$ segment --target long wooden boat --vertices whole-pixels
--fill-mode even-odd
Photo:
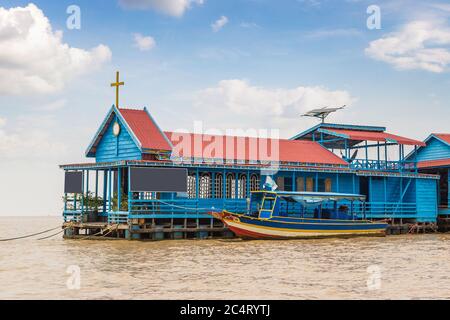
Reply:
[[[374,222],[358,217],[362,214],[364,218],[365,197],[361,195],[334,193],[302,192],[287,192],[257,191],[252,193],[247,212],[241,213],[234,213],[227,210],[211,213],[215,218],[219,219],[238,237],[246,239],[284,239],[361,236],[384,236],[388,225],[384,222]]]

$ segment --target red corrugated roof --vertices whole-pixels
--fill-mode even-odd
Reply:
[[[449,144],[450,144],[450,134],[442,133],[434,133],[431,135],[433,135],[444,141]]]
[[[185,157],[238,160],[255,161],[274,161],[325,164],[332,165],[347,165],[349,164],[316,142],[279,139],[269,139],[231,136],[207,135],[184,133],[164,132],[171,141],[174,146],[172,156]],[[270,154],[273,146],[274,154]]]
[[[450,166],[450,158],[448,159],[444,159],[434,160],[424,161],[418,162],[418,168],[428,168],[446,166]]]
[[[343,135],[347,136],[352,140],[357,140],[366,141],[364,140],[373,141],[379,141],[388,142],[393,140],[397,142],[398,144],[409,145],[425,146],[426,144],[420,141],[384,132],[365,131],[359,130],[348,130],[340,129],[326,128],[327,131],[335,133],[339,135]]]
[[[157,125],[145,110],[141,110],[127,109],[121,108],[119,110],[121,114],[139,141],[144,149],[149,149],[169,151],[172,149],[169,143],[166,138]]]

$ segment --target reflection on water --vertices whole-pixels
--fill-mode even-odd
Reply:
[[[369,238],[284,241],[192,240],[152,242],[64,240],[59,236],[46,240],[22,240],[11,242],[0,242],[0,299],[129,299],[291,299],[356,299],[360,298],[377,299],[450,298],[450,235],[434,234],[432,235],[394,236],[383,238]],[[56,226],[61,223],[60,219],[52,217],[39,218],[0,218],[0,238],[30,233]],[[81,285],[79,290],[68,290],[66,283],[70,276],[66,271],[70,265],[79,266],[81,274]]]

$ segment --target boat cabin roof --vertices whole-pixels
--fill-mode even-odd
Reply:
[[[328,200],[333,201],[335,200],[366,201],[366,196],[358,194],[339,193],[329,192],[300,192],[278,191],[272,191],[262,190],[260,191],[253,191],[252,194],[256,194],[260,193],[265,194],[281,197],[289,201],[290,200],[295,201],[304,199],[309,198],[307,199]]]

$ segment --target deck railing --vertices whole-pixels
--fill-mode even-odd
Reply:
[[[144,218],[148,219],[155,218],[212,218],[207,212],[227,210],[242,213],[247,211],[247,203],[246,199],[173,199],[168,200],[152,199],[150,200],[130,200],[130,211],[110,212],[104,213],[108,218],[108,223],[112,224],[121,223],[127,223],[129,219],[135,219]],[[352,211],[356,217],[363,218],[365,212],[365,217],[369,219],[381,219],[414,218],[417,216],[417,206],[415,203],[383,202],[368,202],[364,204],[354,203]],[[83,216],[88,213],[83,213],[79,210],[75,211],[67,209],[64,213],[64,221],[83,222]]]
[[[385,202],[366,202],[365,205],[365,212],[366,218],[371,219],[371,218],[376,219],[416,218],[417,214],[417,205],[414,203]],[[356,209],[359,217],[363,216],[362,206]]]
[[[413,161],[396,161],[374,160],[358,159],[354,159],[350,164],[350,168],[360,170],[370,170],[391,171],[395,171],[399,172],[408,171],[412,171],[417,172],[417,162]]]
[[[129,216],[129,212],[125,212],[122,211],[118,212],[109,212],[108,215],[108,224],[120,224],[127,223],[128,221]]]
[[[246,199],[193,199],[172,199],[168,200],[164,199],[150,199],[148,200],[130,200],[130,214],[129,218],[211,218],[211,216],[206,213],[216,211],[221,211],[225,209],[236,212],[245,212],[247,205]]]
[[[64,222],[82,222],[82,218],[83,214],[81,210],[66,210],[63,212]]]

